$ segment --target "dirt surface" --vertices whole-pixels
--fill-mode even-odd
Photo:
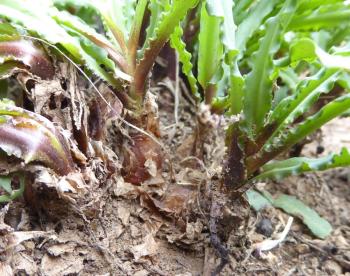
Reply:
[[[119,119],[111,121],[105,144],[94,144],[95,150],[102,147],[108,156],[102,157],[95,154],[86,160],[88,169],[84,170],[83,192],[67,197],[50,188],[48,180],[35,182],[30,191],[34,194],[3,206],[0,213],[1,257],[0,275],[187,275],[209,275],[221,261],[217,252],[211,245],[210,225],[211,199],[224,200],[225,196],[220,199],[220,189],[218,178],[221,169],[224,146],[222,129],[225,123],[221,117],[211,117],[204,108],[198,108],[201,115],[197,122],[193,119],[197,109],[182,95],[178,109],[179,121],[174,122],[174,94],[162,84],[151,92],[158,93],[162,136],[161,141],[166,148],[165,155],[164,172],[160,175],[152,171],[152,163],[149,168],[154,177],[139,187],[126,182],[120,175],[121,162],[112,145],[117,141],[121,126]],[[252,249],[254,245],[283,230],[289,215],[271,207],[258,213],[249,209],[244,202],[236,201],[229,205],[218,219],[218,235],[229,251],[229,262],[221,275],[350,275],[350,209],[349,168],[288,178],[280,182],[259,183],[257,188],[267,190],[273,195],[284,193],[295,196],[314,209],[331,223],[334,229],[331,236],[324,240],[315,239],[301,221],[295,218],[290,232],[284,242],[278,247],[261,256],[256,256]],[[324,146],[326,152],[350,145],[349,133],[350,119],[339,119],[323,128],[323,137],[320,141],[309,144],[302,152],[315,156],[317,147]],[[204,132],[204,146],[200,147],[196,131]],[[112,175],[108,175],[107,164],[113,163],[117,169]],[[197,157],[202,155],[204,162]]]

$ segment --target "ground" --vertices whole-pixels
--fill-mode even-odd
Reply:
[[[191,275],[210,275],[221,260],[210,242],[209,225],[210,198],[219,193],[217,173],[222,165],[223,143],[223,133],[219,130],[207,135],[204,147],[204,162],[192,156],[195,139],[193,135],[196,124],[194,120],[194,107],[186,101],[186,97],[181,97],[178,109],[179,121],[175,124],[173,113],[173,94],[162,86],[158,92],[161,121],[162,142],[166,145],[166,162],[163,175],[155,175],[152,181],[140,186],[135,186],[125,182],[119,174],[109,177],[101,176],[103,181],[86,181],[86,192],[83,198],[76,198],[74,203],[49,192],[47,187],[34,189],[35,194],[31,201],[20,199],[3,206],[0,217],[1,245],[2,249],[0,275]],[[294,195],[315,210],[332,224],[334,230],[326,240],[316,239],[296,217],[286,239],[276,248],[261,256],[256,256],[252,250],[254,244],[266,239],[271,232],[281,232],[289,216],[278,209],[268,208],[258,213],[250,209],[244,202],[235,201],[220,221],[220,237],[230,252],[229,263],[222,271],[222,275],[350,275],[350,197],[349,180],[350,170],[345,168],[321,173],[311,173],[277,182],[258,183],[258,189],[266,189],[272,194],[284,193]],[[322,139],[307,145],[301,154],[315,155],[317,147],[321,145],[325,148],[325,153],[350,144],[348,136],[350,119],[340,118],[322,128]],[[212,122],[207,123],[203,109],[202,123],[220,127],[220,118],[211,118]],[[101,164],[94,162],[95,178],[100,176],[95,170]],[[109,128],[119,127],[115,121]],[[113,130],[108,141],[113,141]],[[171,176],[175,177],[176,186]]]

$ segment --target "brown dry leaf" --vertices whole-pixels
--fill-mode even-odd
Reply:
[[[151,175],[149,176],[156,177],[157,175],[157,164],[151,159],[147,159],[144,164],[144,166],[149,174]]]
[[[156,218],[158,219],[148,219],[145,223],[145,230],[149,233],[156,235],[159,230],[163,224],[163,220],[162,222],[160,218]]]
[[[180,171],[176,176],[177,183],[181,184],[182,185],[196,185],[196,186],[200,184],[208,178],[206,172],[202,172],[197,169],[185,168],[184,168],[180,170]]]
[[[54,276],[56,276],[78,274],[82,271],[84,267],[83,262],[83,258],[80,258],[72,254],[68,254],[63,257],[53,257],[47,254],[45,254],[41,262],[41,270],[43,271],[43,275]]]
[[[186,228],[186,235],[188,239],[193,241],[201,238],[201,234],[203,229],[203,225],[201,221],[199,220],[198,220],[194,223],[187,223]]]
[[[5,247],[1,249],[3,250],[7,250],[11,249],[15,247],[24,241],[31,239],[34,239],[44,237],[51,239],[57,239],[56,235],[53,234],[49,232],[41,231],[24,231],[22,232],[13,232],[1,237],[0,238],[1,242],[0,243]]]
[[[4,262],[0,262],[0,275],[5,276],[13,276],[14,274],[12,269],[10,265]]]
[[[118,224],[115,229],[113,229],[115,236],[116,239],[119,238],[124,231],[125,227],[121,226],[123,225]]]
[[[141,232],[139,228],[132,224],[131,226],[130,224],[130,233],[131,237],[135,239],[136,238],[137,238],[141,236]]]
[[[114,188],[113,192],[115,196],[119,197],[120,196],[126,196],[132,194],[137,194],[136,187],[130,183],[124,181],[123,177],[119,176],[117,176],[115,181]]]
[[[189,135],[191,136],[186,137],[181,145],[177,148],[176,153],[177,153],[176,155],[181,159],[183,159],[189,156],[193,155],[194,148],[194,144],[196,140],[196,138],[194,134]]]
[[[164,198],[160,200],[154,199],[153,200],[154,203],[156,207],[165,212],[170,213],[180,214],[186,207],[190,202],[194,200],[194,197],[196,193],[196,190],[188,186],[173,185],[172,184],[166,192]]]
[[[147,136],[141,133],[134,133],[130,135],[131,140],[124,144],[122,149],[124,158],[123,163],[123,168],[122,172],[125,180],[133,184],[138,185],[152,177],[149,172],[149,169],[145,166],[145,162],[149,160],[153,161],[156,167],[155,174],[154,172],[154,168],[151,172],[155,175],[160,172],[163,164],[163,155],[161,147],[154,140]]]
[[[55,80],[47,81],[43,81],[37,82],[35,86],[30,92],[34,102],[34,111],[40,115],[45,105],[47,105],[52,95],[57,98],[62,96],[64,94],[64,90],[61,87],[60,83],[58,79],[53,79]],[[24,79],[25,77],[22,76],[22,82],[26,82],[30,80],[28,79],[30,78]]]
[[[86,185],[82,174],[78,172],[71,173],[66,176],[62,177],[58,177],[49,170],[45,168],[37,166],[38,167],[34,167],[36,176],[34,182],[34,184],[41,186],[42,185],[46,186],[46,187],[55,189],[60,197],[73,203],[75,203],[75,198],[82,195],[86,193]]]
[[[180,245],[199,245],[198,241],[202,241],[205,237],[202,233],[203,227],[204,227],[201,221],[197,220],[196,222],[186,223],[186,232],[173,231],[175,230],[173,229],[170,230],[168,235],[166,235],[167,239],[169,243],[175,243]],[[200,248],[198,246],[197,250]]]
[[[89,106],[88,126],[89,136],[93,139],[98,141],[102,140],[105,136],[106,125],[113,119],[117,119],[122,113],[123,109],[123,105],[119,99],[107,85],[102,84],[98,87],[100,92],[104,98],[109,104],[109,107],[104,100],[102,102],[100,98],[95,98],[90,101]]]
[[[131,248],[131,251],[134,256],[134,258],[137,262],[141,257],[147,256],[151,256],[157,253],[158,249],[158,245],[154,238],[152,233],[150,233],[146,235],[144,239],[144,243],[137,245]]]
[[[118,206],[117,215],[118,213],[118,218],[122,221],[123,225],[127,226],[126,225],[128,224],[130,216],[130,209],[128,208],[126,208],[122,206]]]
[[[62,243],[53,245],[47,248],[47,252],[52,256],[56,257],[64,254],[71,253],[73,252],[76,247],[76,244],[72,242],[67,242],[69,243]]]
[[[148,271],[144,269],[145,270],[140,270],[134,273],[134,276],[145,276],[149,275],[149,272]]]
[[[4,220],[7,213],[9,209],[10,205],[11,204],[7,204],[1,209],[0,210],[0,235],[5,235],[14,231],[14,229],[10,226],[4,223]],[[0,246],[4,245],[3,244],[1,241]]]
[[[14,269],[14,274],[17,275],[34,275],[37,271],[37,265],[34,259],[29,255],[21,252],[13,256],[11,261],[11,265]],[[1,273],[0,271],[0,275],[4,275]]]

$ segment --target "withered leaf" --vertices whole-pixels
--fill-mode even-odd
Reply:
[[[23,65],[25,65],[31,73],[38,76],[43,79],[52,79],[55,73],[55,70],[49,58],[42,49],[36,46],[30,41],[21,39],[22,40],[8,41],[4,41],[0,42],[0,64],[3,64],[10,60],[15,61],[17,64],[12,63],[12,65],[16,65],[16,67],[23,68]]]
[[[0,148],[8,155],[13,155],[23,160],[26,164],[33,161],[38,161],[43,163],[54,170],[61,175],[65,175],[73,171],[74,167],[71,155],[69,151],[68,146],[62,135],[59,133],[51,122],[42,116],[15,106],[8,100],[0,101]]]

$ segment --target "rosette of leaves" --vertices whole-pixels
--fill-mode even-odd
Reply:
[[[195,18],[190,23],[182,22],[171,36],[171,45],[178,51],[184,74],[193,92],[211,106],[212,111],[229,116],[235,116],[235,122],[228,127],[226,139],[228,150],[223,172],[224,181],[227,187],[234,190],[242,188],[242,192],[249,187],[252,180],[260,180],[270,178],[280,179],[289,175],[350,165],[350,154],[345,148],[339,153],[317,159],[313,158],[299,157],[278,161],[272,161],[328,122],[350,110],[349,84],[350,44],[349,20],[350,6],[346,2],[338,0],[321,1],[267,0],[255,1],[207,0],[202,1]],[[199,29],[198,36],[190,40],[186,34],[191,27]],[[320,100],[325,93],[333,96],[327,102]]]
[[[145,97],[148,87],[148,81],[156,58],[181,20],[185,18],[188,12],[198,4],[199,0],[139,0],[68,1],[45,1],[37,0],[33,2],[5,0],[0,2],[0,17],[14,25],[23,27],[30,36],[35,36],[56,47],[67,55],[75,63],[83,66],[86,73],[91,74],[107,82],[122,101],[125,107],[129,110],[127,120],[138,127],[148,131],[150,135],[159,136],[158,122],[156,117],[143,109]],[[144,165],[144,160],[151,156],[158,169],[162,163],[161,148],[147,134],[130,134],[132,139],[131,143],[126,145],[127,149],[123,151],[126,155],[124,160],[135,160],[127,165],[129,171],[135,171],[134,175],[139,175],[143,177],[128,177],[129,181],[139,183],[150,177]],[[96,19],[95,24],[91,20],[91,15]],[[147,144],[147,152],[143,151]]]

